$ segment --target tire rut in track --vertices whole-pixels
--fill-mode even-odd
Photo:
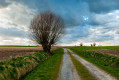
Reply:
[[[61,77],[57,79],[59,80],[81,80],[77,72],[75,67],[74,66],[68,53],[67,54],[67,49],[64,49],[63,61],[62,64],[60,72],[59,76],[60,75],[59,77]]]

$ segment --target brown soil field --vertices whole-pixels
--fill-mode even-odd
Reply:
[[[14,58],[15,57],[20,57],[26,55],[31,54],[38,51],[43,50],[42,47],[0,47],[0,62],[3,61]],[[56,49],[56,47],[52,47],[52,49]]]
[[[118,57],[119,57],[119,50],[110,50],[106,49],[103,49],[99,50],[92,50],[99,53],[100,53],[112,55]]]

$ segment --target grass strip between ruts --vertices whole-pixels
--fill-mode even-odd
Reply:
[[[77,60],[76,59],[74,56],[73,57],[69,51],[68,52],[69,56],[70,55],[72,61],[78,72],[78,73],[82,80],[96,80],[94,78],[85,67],[85,66],[82,65],[81,62],[80,62]]]
[[[60,65],[62,59],[63,53],[63,49],[59,49],[59,50],[54,51],[55,54],[49,58],[49,59],[45,61],[34,70],[25,77],[24,80],[56,80],[56,79],[58,76]]]

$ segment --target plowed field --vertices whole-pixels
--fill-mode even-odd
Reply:
[[[42,47],[0,47],[0,61],[2,61],[10,59],[16,57],[22,56],[36,52],[42,50]]]

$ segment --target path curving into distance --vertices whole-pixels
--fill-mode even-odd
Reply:
[[[85,60],[73,52],[69,49],[67,49],[72,55],[73,56],[85,66],[93,76],[94,78],[95,76],[96,80],[118,80],[116,79],[110,75],[108,74],[104,71],[100,69],[91,63]]]
[[[59,77],[61,77],[57,79],[59,80],[81,80],[76,70],[75,66],[74,66],[68,53],[67,54],[67,49],[64,49],[64,52],[62,64],[60,72],[59,76],[60,75]]]

